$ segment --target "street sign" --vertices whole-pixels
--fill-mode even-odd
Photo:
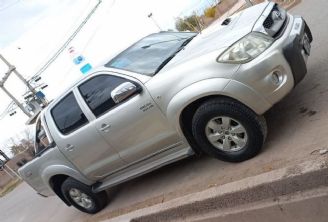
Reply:
[[[45,98],[45,94],[41,91],[37,91],[39,92],[35,92],[37,93],[35,94],[38,99],[44,99]]]
[[[79,69],[82,74],[87,74],[92,68],[91,64],[87,62],[84,56],[80,53],[76,51],[74,47],[70,47],[68,50],[68,51],[73,62]]]

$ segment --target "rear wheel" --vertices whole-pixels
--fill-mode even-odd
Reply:
[[[91,214],[95,214],[101,210],[106,206],[108,201],[106,192],[104,191],[97,193],[93,193],[91,187],[84,184],[74,179],[70,178],[67,178],[63,183],[61,188],[62,192],[65,197],[74,207],[83,212]]]
[[[264,118],[256,115],[252,110],[240,103],[234,100],[226,98],[208,100],[200,106],[194,115],[192,122],[192,132],[195,139],[203,151],[219,159],[232,162],[240,162],[252,158],[260,151],[266,136],[266,124]]]

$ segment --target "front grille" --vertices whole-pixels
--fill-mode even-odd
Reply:
[[[267,33],[268,34],[273,37],[275,38],[275,37],[279,36],[283,29],[285,24],[286,24],[287,16],[286,11],[278,6],[279,5],[275,4],[270,13],[264,21],[263,24],[263,26]]]
[[[274,22],[274,21],[271,14],[266,18],[266,19],[263,24],[264,28],[269,29],[273,26]]]

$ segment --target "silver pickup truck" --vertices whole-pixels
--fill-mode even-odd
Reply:
[[[68,205],[90,214],[100,211],[107,203],[106,189],[191,155],[204,153],[225,161],[238,162],[254,157],[262,148],[266,135],[266,122],[262,115],[276,103],[286,96],[303,78],[308,70],[306,64],[311,48],[312,36],[309,28],[302,17],[291,15],[274,3],[266,2],[242,11],[221,22],[217,22],[200,33],[180,32],[162,32],[150,35],[142,39],[111,60],[103,67],[94,70],[74,85],[42,111],[36,124],[35,139],[36,158],[18,170],[22,178],[42,196],[56,195]]]

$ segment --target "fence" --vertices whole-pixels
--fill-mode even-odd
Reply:
[[[7,165],[13,170],[16,172],[18,171],[19,165],[23,165],[21,164],[29,161],[32,159],[31,155],[27,152],[23,152],[17,155],[5,164]],[[6,167],[4,170],[0,171],[0,190],[1,190],[8,184],[13,181],[17,179],[17,177],[15,177],[15,175],[8,170],[7,169],[8,173],[6,171]],[[8,175],[11,174],[12,176]]]

